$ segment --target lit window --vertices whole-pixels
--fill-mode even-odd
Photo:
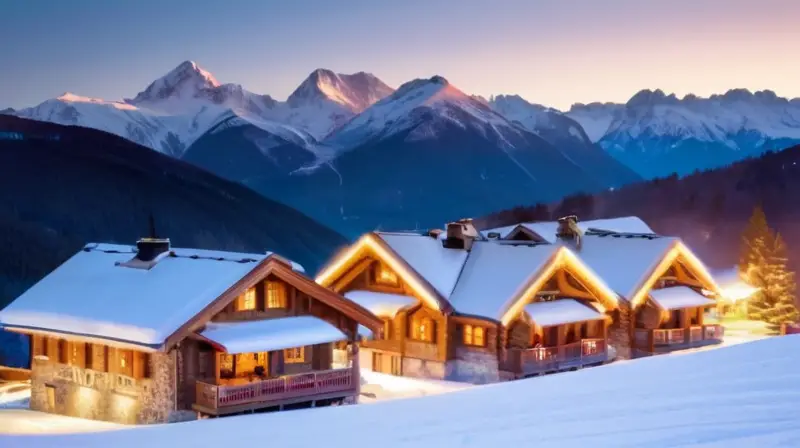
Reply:
[[[377,283],[384,285],[393,286],[398,286],[398,279],[396,274],[392,271],[384,266],[379,264],[376,269],[376,279]]]
[[[470,325],[463,325],[463,341],[465,345],[480,346],[485,346],[485,330],[483,327]]]
[[[304,347],[295,347],[297,348],[284,349],[284,359],[286,363],[301,363],[305,362],[305,358]]]
[[[256,293],[255,288],[248,288],[245,292],[239,299],[238,310],[242,311],[247,310],[252,310],[256,309]]]
[[[420,341],[433,342],[434,323],[429,317],[415,317],[412,321],[412,331],[411,338]]]
[[[267,308],[273,309],[278,308],[286,308],[286,297],[285,290],[282,283],[274,281],[266,282]]]

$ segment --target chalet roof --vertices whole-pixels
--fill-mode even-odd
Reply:
[[[652,234],[656,233],[641,219],[634,216],[616,218],[581,221],[577,223],[582,232],[586,233],[590,229],[600,229],[619,233]],[[547,221],[545,222],[533,222],[521,223],[482,231],[481,233],[486,237],[492,232],[500,234],[500,238],[505,238],[518,227],[521,226],[531,231],[542,238],[545,242],[556,243],[556,231],[559,223],[555,221]]]
[[[525,310],[533,321],[539,326],[544,327],[593,320],[604,319],[606,315],[574,299],[564,298],[556,300],[540,302],[536,302],[526,305]]]
[[[376,233],[380,238],[413,269],[422,279],[435,286],[437,291],[458,313],[500,320],[509,307],[541,273],[541,269],[561,250],[561,246],[549,244],[511,244],[500,242],[478,240],[474,242],[470,251],[444,248],[441,239],[417,233]]]
[[[400,309],[417,304],[417,299],[408,296],[367,291],[356,290],[345,293],[345,297],[355,303],[361,306],[377,316],[386,317],[394,317]]]
[[[432,286],[443,298],[448,299],[455,288],[462,268],[468,255],[468,251],[460,250],[451,250],[443,248],[441,240],[416,233],[387,233],[379,232],[379,236],[389,247]]]
[[[575,252],[579,257],[601,277],[610,288],[627,300],[631,300],[652,272],[666,256],[668,252],[679,240],[672,237],[645,237],[622,234],[607,235],[603,236],[589,234],[583,236],[581,248]]]
[[[259,254],[172,248],[172,254],[163,258],[150,269],[139,269],[118,265],[129,261],[136,253],[136,248],[124,245],[90,243],[24,293],[0,312],[0,326],[32,330],[45,330],[107,339],[149,346],[161,346],[165,339],[273,254],[269,253]],[[293,269],[302,270],[299,265],[293,264]]]
[[[313,316],[293,316],[284,318],[242,322],[220,323],[209,323],[200,335],[212,341],[231,354],[242,353],[265,352],[345,340],[347,336],[334,326],[323,320]]]
[[[670,310],[693,307],[707,306],[715,304],[715,301],[708,298],[688,287],[682,286],[676,286],[654,290],[650,292],[650,296],[659,307],[664,310]]]
[[[540,271],[555,255],[559,247],[555,245],[507,245],[477,240],[470,251],[455,289],[450,298],[450,303],[460,313],[491,318],[500,320],[510,301],[521,294]]]

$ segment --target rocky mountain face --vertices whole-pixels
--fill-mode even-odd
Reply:
[[[724,94],[705,98],[689,95],[679,99],[660,90],[645,90],[636,94],[625,104],[602,104],[574,105],[567,115],[579,122],[588,130],[595,141],[613,156],[646,178],[663,177],[675,173],[682,175],[723,166],[750,156],[756,156],[768,150],[779,150],[800,142],[800,101],[779,97],[772,91],[751,92],[744,89],[733,89]]]

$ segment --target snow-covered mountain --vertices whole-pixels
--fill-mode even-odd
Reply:
[[[162,77],[156,80],[132,99],[109,101],[68,93],[34,107],[13,112],[17,116],[61,124],[76,125],[104,130],[165,153],[180,157],[195,140],[225,121],[225,126],[248,125],[306,148],[313,147],[319,139],[381,97],[390,93],[392,89],[372,75],[363,72],[352,75],[341,75],[325,70],[315,70],[286,102],[280,102],[267,95],[255,94],[236,84],[222,84],[210,73],[191,61],[185,61]]]
[[[674,94],[668,95],[660,90],[644,90],[635,94],[625,105],[603,104],[575,105],[567,114],[583,125],[584,129],[592,130],[592,137],[612,155],[646,177],[659,177],[673,173],[686,174],[698,169],[715,168],[770,149],[782,149],[800,141],[800,99],[790,100],[779,97],[772,91],[759,91],[754,93],[744,89],[733,89],[724,94],[705,98],[689,95],[679,99]]]
[[[349,75],[337,74],[329,70],[317,69],[289,96],[281,116],[274,117],[280,121],[302,128],[320,138],[327,136],[333,130],[374,103],[391,94],[394,90],[372,74],[361,72]]]
[[[6,108],[1,110],[0,111],[0,115],[10,115],[14,114],[15,110],[12,108]]]
[[[642,179],[630,169],[614,159],[594,144],[581,125],[576,121],[558,110],[529,102],[517,95],[499,95],[491,98],[487,103],[496,111],[513,122],[536,134],[559,149],[567,158],[584,167],[592,167],[592,175],[611,186],[618,186]]]
[[[293,206],[349,235],[380,227],[391,229],[435,226],[444,221],[527,203],[547,200],[582,191],[599,191],[611,186],[602,176],[596,176],[596,168],[582,159],[574,160],[543,138],[504,117],[481,100],[465,94],[441,76],[408,82],[343,125],[322,142],[331,152],[329,157],[321,158],[284,178],[252,177],[245,182],[258,191]],[[621,165],[594,145],[588,145],[586,150],[593,150],[612,165]],[[206,159],[204,166],[212,170],[219,162]],[[187,155],[193,157],[194,146]]]

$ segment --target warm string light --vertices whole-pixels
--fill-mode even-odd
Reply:
[[[704,264],[681,242],[677,241],[667,252],[647,279],[630,300],[632,309],[635,309],[646,301],[652,288],[660,276],[681,256],[686,260],[690,267],[694,269],[694,273],[700,276],[706,285],[711,286],[709,290],[719,297],[721,292],[719,287]]]
[[[419,280],[417,274],[405,268],[395,255],[385,249],[381,243],[377,241],[375,234],[369,233],[360,238],[357,242],[336,259],[331,265],[318,275],[315,281],[322,286],[329,287],[335,279],[339,277],[353,262],[361,258],[362,250],[369,249],[382,261],[386,263],[417,295],[423,301],[431,308],[435,310],[441,310],[439,299],[430,293],[428,289]]]
[[[579,275],[584,277],[600,294],[617,308],[619,304],[618,296],[568,248],[562,246],[547,267],[527,289],[520,295],[513,298],[512,303],[501,316],[500,320],[503,325],[507,326],[521,313],[523,309],[532,299],[535,295],[557,270],[569,267],[575,270]]]

